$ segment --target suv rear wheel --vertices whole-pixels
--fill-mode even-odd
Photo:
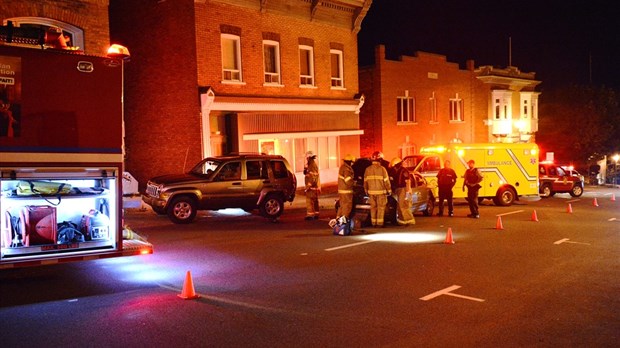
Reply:
[[[546,183],[542,185],[540,191],[540,196],[544,198],[547,198],[552,196],[552,192],[551,185],[548,183]]]
[[[191,223],[194,219],[197,213],[197,205],[195,201],[192,197],[187,196],[183,196],[175,197],[172,201],[168,207],[167,214],[170,220],[175,223],[180,224],[186,224]]]
[[[259,208],[260,214],[266,218],[273,219],[278,218],[282,213],[284,208],[283,204],[283,200],[280,196],[273,194],[268,194],[261,202]]]

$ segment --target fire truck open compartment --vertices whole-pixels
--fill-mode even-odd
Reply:
[[[122,192],[122,179],[124,155],[123,128],[123,61],[121,56],[96,56],[64,50],[4,45],[0,42],[0,269],[150,253],[154,250],[150,243],[123,225]]]

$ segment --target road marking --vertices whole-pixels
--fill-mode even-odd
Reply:
[[[580,244],[585,245],[590,245],[590,243],[575,242],[571,241],[570,240],[569,238],[566,238],[559,240],[553,243],[556,245],[558,245],[564,243]]]
[[[369,240],[365,241],[349,244],[331,248],[325,249],[325,251],[332,251],[346,248],[353,247],[369,243],[376,242],[376,240]]]
[[[241,301],[237,301],[220,297],[198,293],[196,293],[201,299],[221,303],[221,304],[232,305],[240,307],[244,307],[254,309],[262,310],[279,312],[283,312],[285,310],[277,308],[264,306],[259,305]],[[176,292],[181,292],[182,290],[168,285],[158,284],[161,288],[170,290]]]
[[[427,301],[439,296],[444,295],[446,295],[465,299],[479,302],[483,302],[486,300],[482,299],[476,298],[458,294],[451,293],[451,291],[461,288],[461,286],[455,285],[449,287],[430,294],[420,298],[420,300]]]
[[[580,201],[580,199],[575,199],[571,200],[568,200],[567,203],[571,203]]]
[[[611,218],[609,219],[607,220],[609,221],[619,221],[615,218]]]
[[[498,216],[502,216],[514,214],[523,212],[525,210],[519,210],[511,212],[495,215]]]

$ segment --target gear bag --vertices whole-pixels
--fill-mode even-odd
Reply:
[[[44,205],[42,206],[28,205],[23,207],[20,213],[20,229],[22,236],[22,244],[26,246],[48,244],[56,244],[57,238],[56,207]]]

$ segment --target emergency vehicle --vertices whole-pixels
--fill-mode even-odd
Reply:
[[[122,188],[124,151],[123,146],[123,58],[129,52],[120,46],[107,57],[86,55],[79,51],[48,46],[45,32],[29,32],[22,28],[0,27],[0,269],[153,253],[152,245],[123,225]]]
[[[419,172],[424,176],[433,189],[435,197],[438,197],[437,178],[437,173],[444,165],[444,161],[449,160],[458,177],[457,181],[453,189],[454,198],[465,198],[468,194],[463,188],[464,174],[468,167],[467,163],[470,159],[475,161],[475,165],[483,176],[482,186],[479,192],[479,200],[492,199],[496,205],[506,206],[510,205],[520,197],[538,199],[539,195],[538,186],[538,146],[533,143],[483,143],[473,144],[453,143],[455,144],[422,147],[419,154],[408,156],[403,159],[404,166],[410,170]]]

